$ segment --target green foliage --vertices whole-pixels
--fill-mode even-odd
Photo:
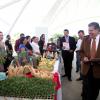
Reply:
[[[37,98],[39,97],[41,99],[46,99],[50,97],[54,98],[53,97],[53,94],[55,94],[54,88],[55,84],[53,83],[51,79],[45,79],[37,78],[33,78],[17,77],[13,77],[13,78],[1,81],[0,82],[0,96],[14,97],[18,97],[21,98],[19,97],[26,98]]]
[[[4,57],[0,55],[0,64],[4,64],[5,62],[5,58]]]
[[[73,36],[77,42],[78,39],[78,36],[74,35]]]
[[[5,58],[7,54],[6,51],[0,51],[0,64],[6,63],[5,62]]]
[[[57,41],[58,38],[63,36],[63,33],[55,33],[49,40],[50,42],[53,38],[53,41]]]
[[[19,57],[26,57],[27,56],[27,52],[26,51],[22,51],[19,53]]]

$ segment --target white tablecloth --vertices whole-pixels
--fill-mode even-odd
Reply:
[[[61,85],[61,79],[60,72],[61,72],[60,59],[59,59],[55,62],[54,67],[53,73],[56,73],[57,72],[59,76],[59,80]],[[58,89],[57,94],[57,100],[62,100],[62,87]]]

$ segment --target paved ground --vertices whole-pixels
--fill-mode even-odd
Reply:
[[[74,81],[70,82],[67,80],[67,77],[65,77],[61,79],[62,81],[62,95],[63,99],[61,100],[82,100],[81,95],[82,85],[82,81],[76,81],[76,78],[79,77],[79,72],[77,75],[75,71],[76,65],[75,66],[75,61],[74,59],[73,65],[72,76],[72,80]],[[100,94],[99,92],[99,96],[97,100],[100,100]],[[63,70],[62,68],[62,73],[64,73]]]
[[[81,97],[81,92],[82,88],[81,90],[82,84],[82,83],[80,80],[79,82],[75,81],[75,77],[76,79],[75,75],[72,79],[74,80],[71,82],[68,81],[67,78],[68,77],[62,78],[62,95],[63,99],[61,100],[82,100]]]

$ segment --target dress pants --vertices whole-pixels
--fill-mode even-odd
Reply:
[[[82,79],[81,68],[81,63],[80,56],[80,52],[78,50],[76,53],[76,72],[80,71],[80,77],[78,78]]]
[[[14,58],[12,55],[12,51],[9,55],[8,53],[7,56],[5,60],[4,67],[5,73],[7,71],[9,66],[10,66],[11,62]]]
[[[94,67],[91,66],[87,75],[88,76],[84,76],[83,79],[83,95],[82,100],[97,100],[98,94],[99,96],[100,84],[100,79],[94,78],[93,76],[93,72],[92,68]]]
[[[62,52],[62,56],[64,64],[64,67],[65,73],[68,77],[68,79],[71,79],[71,74],[72,66],[73,54],[73,53],[68,52],[70,51],[64,50]]]
[[[7,57],[6,60],[4,64],[4,71],[6,72],[7,71],[9,66],[11,62],[11,59],[10,61]]]
[[[77,64],[76,69],[77,73],[79,71],[81,66],[80,61],[80,52],[78,51],[76,51],[76,66]]]

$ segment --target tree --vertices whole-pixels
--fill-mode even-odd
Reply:
[[[78,39],[77,35],[73,35],[73,38],[74,36],[76,43]]]
[[[57,42],[57,40],[58,38],[63,36],[63,33],[55,33],[50,39],[49,37],[49,41],[54,40],[52,41]]]

